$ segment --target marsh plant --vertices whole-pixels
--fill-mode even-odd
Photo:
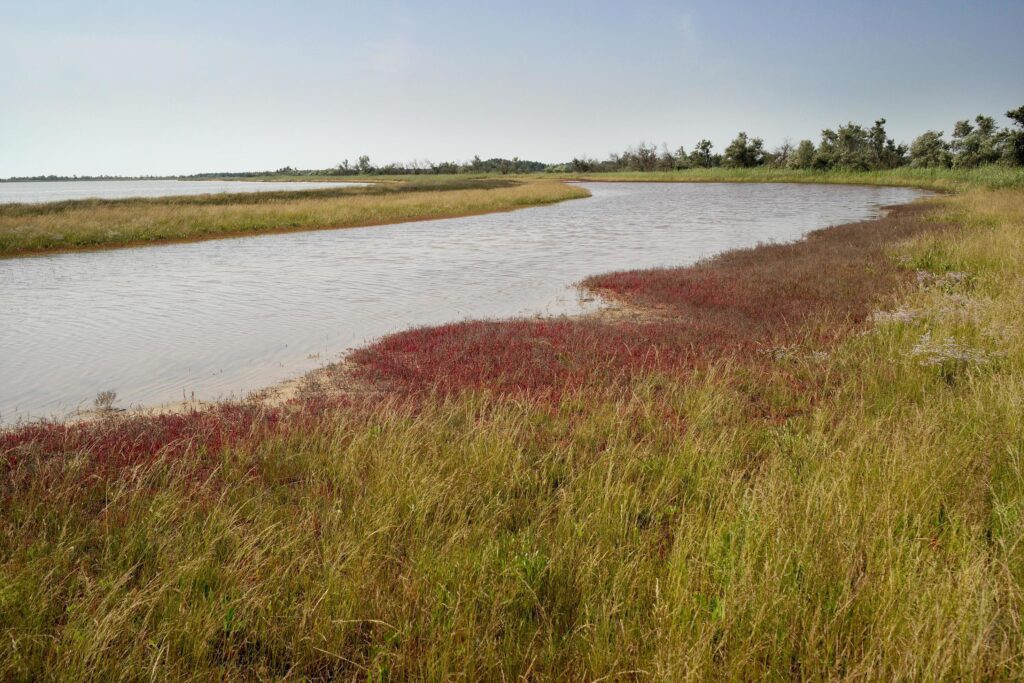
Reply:
[[[938,368],[945,379],[950,378],[966,370],[989,364],[1006,355],[1001,352],[994,352],[971,346],[950,336],[942,339],[933,339],[930,331],[924,333],[911,350],[911,355],[917,358],[922,366]]]
[[[114,389],[109,389],[98,392],[93,402],[94,409],[101,412],[109,412],[114,410],[117,399],[117,393]]]
[[[378,390],[373,394],[310,391],[285,404],[227,403],[192,412],[67,423],[30,424],[0,433],[0,679],[593,680],[1020,680],[1024,675],[1024,552],[1024,421],[1024,346],[1018,343],[1024,324],[1024,197],[1019,189],[977,188],[873,221],[816,232],[801,242],[733,252],[692,267],[611,273],[590,279],[587,286],[638,311],[636,317],[471,322],[399,332],[355,354],[347,371]],[[889,256],[897,248],[918,265],[928,253],[933,272],[971,272],[971,295],[985,300],[984,325],[927,319],[934,331],[922,340],[918,322],[868,327],[872,310],[927,310],[946,293],[916,286],[914,274]],[[979,348],[996,328],[1007,334],[994,353]],[[961,368],[950,382],[932,370],[945,362]],[[796,348],[821,362],[791,362]]]

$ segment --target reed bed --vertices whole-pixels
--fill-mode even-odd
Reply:
[[[376,382],[373,393],[311,393],[280,407],[230,406],[188,415],[26,426],[0,436],[0,679],[119,678],[708,680],[713,679],[1020,679],[1024,674],[1024,421],[1024,195],[1020,190],[975,188],[878,221],[821,231],[800,244],[734,252],[691,268],[603,275],[588,283],[630,305],[621,318],[555,323],[514,321],[418,330],[385,339],[356,358],[356,372]],[[630,345],[663,346],[672,362],[635,361],[618,346],[627,333]]]

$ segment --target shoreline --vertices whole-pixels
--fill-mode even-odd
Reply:
[[[313,386],[334,385],[320,397],[337,397],[349,394],[388,393],[385,387],[371,385],[356,379],[353,358],[390,338],[424,329],[440,328],[461,323],[454,322],[434,326],[407,328],[338,352],[335,360],[297,375],[262,386],[236,398],[204,399],[190,399],[146,405],[135,405],[122,409],[79,409],[62,417],[54,416],[35,418],[13,425],[0,425],[0,434],[36,424],[64,424],[71,425],[122,418],[141,419],[173,415],[184,415],[213,410],[230,405],[245,405],[266,409],[282,408],[310,391]],[[602,303],[597,310],[549,317],[539,315],[520,318],[506,318],[488,322],[499,324],[539,321],[589,321],[637,324],[672,318],[672,311],[641,305],[608,288],[596,288],[588,282],[612,273],[596,273],[570,286]],[[812,230],[799,239],[785,244],[804,244],[813,234],[838,230],[862,224],[885,220],[893,213],[919,210],[941,194],[934,194],[901,204],[881,206],[877,217]],[[762,246],[726,250],[690,266],[673,266],[640,270],[646,272],[674,270],[683,271],[699,267],[704,262],[715,262],[736,253],[758,251]],[[481,322],[472,319],[464,322]]]
[[[196,243],[224,239],[234,239],[262,236],[375,227],[438,220],[445,220],[511,212],[521,209],[546,206],[571,200],[589,198],[589,193],[585,195],[543,200],[535,203],[471,211],[364,221],[335,225],[296,227],[260,228],[245,230],[218,232],[179,238],[165,238],[68,247],[49,247],[12,251],[0,254],[0,260],[40,257],[78,253],[93,253],[112,250],[154,247]],[[852,187],[911,188],[943,195],[955,194],[955,189],[924,184],[889,185],[870,182],[859,183],[845,180],[829,181],[814,179],[800,180],[788,179],[772,180],[768,179],[684,178],[597,178],[588,177],[558,177],[546,179],[570,187],[576,187],[584,183],[720,184],[813,185],[846,186]],[[146,201],[177,198],[171,197],[137,198]],[[387,180],[357,181],[373,184],[385,184]],[[111,199],[99,201],[120,202],[133,200]],[[432,192],[428,187],[417,191]],[[93,200],[73,200],[84,202]]]
[[[8,253],[0,253],[0,261],[7,259],[33,258],[80,253],[92,253],[125,249],[134,249],[198,243],[224,239],[228,240],[252,237],[293,234],[299,233],[366,228],[441,220],[446,220],[512,212],[524,209],[546,206],[550,204],[589,198],[585,196],[580,196],[532,204],[467,212],[362,222],[337,226],[282,228],[263,230],[228,232],[178,239],[144,240],[105,245],[24,251]]]
[[[56,202],[37,205],[43,207],[65,204],[61,211],[120,212],[107,223],[127,223],[128,230],[143,229],[130,226],[133,220],[148,225],[163,218],[159,206],[166,205],[195,216],[185,220],[226,222],[203,213],[215,206],[239,212],[222,227],[213,224],[179,234],[160,235],[169,228],[158,225],[151,236],[112,241],[105,235],[93,242],[90,235],[97,232],[97,226],[88,227],[90,239],[78,245],[51,243],[40,246],[8,247],[0,255],[0,259],[166,245],[274,234],[378,226],[429,220],[458,218],[539,206],[576,197],[544,198],[523,204],[503,204],[500,195],[516,188],[559,185],[565,188],[578,188],[580,183],[792,184],[913,188],[947,195],[976,186],[998,189],[1019,184],[1021,174],[1002,168],[985,167],[974,170],[933,172],[907,168],[894,171],[869,172],[827,171],[820,172],[762,168],[754,169],[715,168],[665,172],[564,173],[504,175],[477,175],[361,176],[357,179],[328,179],[338,187],[309,191],[221,194],[197,201],[189,196]],[[382,208],[414,193],[446,193],[476,190],[493,192],[499,207],[395,217],[387,216],[300,225],[281,225],[291,220],[310,220],[296,217],[267,220],[250,207],[254,204],[290,202],[297,205],[300,200],[338,200],[343,198],[359,202],[375,196]],[[36,211],[29,211],[27,223],[14,221],[14,232],[26,232],[33,222],[44,223]],[[134,217],[122,213],[134,207],[154,215]],[[290,177],[253,181],[267,184],[298,181]],[[230,220],[257,223],[241,230],[230,226]],[[83,223],[76,220],[59,231],[80,230]],[[4,242],[3,231],[12,229],[0,227],[0,244]],[[0,205],[0,226],[4,219],[4,206]],[[343,186],[364,182],[364,187]],[[317,193],[342,193],[318,197]],[[309,183],[322,179],[306,178]],[[96,220],[84,214],[85,220]]]
[[[750,673],[749,638],[776,645],[759,670],[792,673],[793,652],[813,671],[854,670],[868,662],[883,671],[953,652],[928,671],[1002,673],[1024,640],[1012,626],[1020,613],[1022,426],[1014,409],[1022,403],[1024,194],[981,189],[901,206],[882,218],[815,231],[799,242],[733,251],[685,268],[609,273],[586,281],[656,314],[637,319],[477,322],[408,330],[359,351],[350,365],[279,406],[223,404],[186,414],[33,425],[0,435],[0,466],[6,510],[5,602],[17,645],[37,671],[80,660],[82,672],[110,654],[152,669],[154,643],[180,669],[238,673],[260,665],[301,677],[346,677],[355,669],[330,667],[336,660],[412,678],[463,654],[475,673],[516,672],[524,658],[560,647],[558,659],[540,660],[539,672],[592,678],[653,663],[664,672]],[[344,379],[374,383],[377,394],[331,394]],[[596,647],[612,643],[616,661],[591,659]],[[103,624],[101,640],[80,641]]]
[[[459,179],[427,184],[387,185],[379,183],[362,186],[256,193],[216,194],[98,200],[74,200],[37,204],[0,204],[0,259],[185,243],[263,235],[376,226],[482,215],[551,204],[590,196],[581,188],[552,179],[533,182],[521,182],[497,179]]]
[[[915,189],[941,195],[951,195],[956,193],[955,189],[948,187],[937,187],[924,182],[903,184],[891,184],[866,181],[860,182],[846,178],[834,181],[810,179],[804,180],[788,178],[772,179],[753,178],[747,179],[703,178],[680,179],[670,178],[659,179],[655,178],[599,178],[592,176],[563,178],[562,181],[568,183],[641,183],[660,184],[754,184],[777,185],[808,185],[885,188],[898,189]]]

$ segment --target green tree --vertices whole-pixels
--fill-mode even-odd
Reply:
[[[813,165],[814,168],[826,170],[838,165],[839,152],[838,149],[838,136],[836,132],[831,129],[824,129],[821,134],[821,140],[816,150]]]
[[[670,171],[674,169],[675,165],[675,157],[668,149],[666,144],[662,143],[661,149],[658,156],[657,167],[659,171]]]
[[[691,166],[709,168],[714,165],[714,156],[712,152],[713,145],[708,139],[703,139],[699,141],[690,155]]]
[[[684,146],[680,146],[676,151],[674,155],[674,168],[678,170],[687,169],[691,167],[690,159],[686,151]]]
[[[598,163],[594,160],[589,159],[585,157],[574,158],[571,163],[572,170],[577,173],[585,173],[597,170]]]
[[[880,119],[870,131],[857,124],[850,122],[836,130],[824,129],[815,158],[814,167],[821,169],[839,168],[851,170],[868,170],[881,167],[887,167],[888,163],[897,164],[896,157],[902,156],[902,152],[885,136],[884,119]]]
[[[632,155],[632,161],[634,170],[646,172],[656,170],[658,163],[658,154],[657,149],[654,144],[640,143]]]
[[[901,145],[896,145],[893,139],[887,136],[885,127],[886,119],[880,117],[868,132],[868,142],[871,154],[870,165],[876,169],[882,169],[895,168],[905,162],[906,148]]]
[[[840,126],[837,131],[837,142],[836,146],[837,158],[837,165],[842,168],[857,170],[870,170],[873,166],[873,156],[869,134],[863,127],[851,122],[844,126]]]
[[[789,166],[789,161],[794,151],[794,148],[790,140],[787,138],[774,150],[770,153],[765,153],[765,163],[775,167],[783,168]]]
[[[914,167],[950,167],[952,163],[952,156],[949,149],[949,144],[944,140],[942,131],[927,131],[914,140],[910,147],[910,164]]]
[[[1013,125],[1017,128],[1011,128],[1004,131],[1003,157],[1006,162],[1012,165],[1019,166],[1024,166],[1024,105],[1016,109],[1008,111],[1006,115],[1013,121]]]
[[[975,118],[975,125],[966,120],[957,121],[954,127],[952,136],[951,151],[954,156],[954,166],[970,168],[998,161],[1000,155],[999,144],[999,135],[995,121],[992,117],[980,115]]]
[[[730,167],[738,167],[747,168],[762,165],[765,159],[764,146],[763,140],[759,138],[749,138],[746,132],[740,132],[725,150],[723,156],[723,165]]]
[[[802,169],[809,169],[813,167],[815,162],[816,150],[814,143],[811,140],[805,139],[799,142],[795,149],[791,154],[788,161],[789,168]]]

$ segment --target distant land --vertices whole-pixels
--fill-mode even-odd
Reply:
[[[353,163],[346,159],[330,168],[305,170],[286,166],[273,171],[230,172],[211,172],[188,175],[138,176],[65,176],[51,175],[7,178],[8,182],[95,180],[137,180],[255,178],[280,178],[368,176],[445,175],[472,173],[487,174],[650,172],[682,171],[691,169],[768,167],[801,170],[877,171],[909,166],[915,168],[972,168],[989,165],[1024,166],[1024,105],[1004,112],[1011,125],[1001,128],[994,117],[982,114],[955,122],[948,140],[944,131],[929,130],[920,134],[909,144],[897,143],[886,131],[886,118],[877,118],[871,127],[851,122],[821,131],[818,144],[807,138],[795,143],[788,139],[773,149],[768,149],[763,139],[741,131],[720,154],[709,139],[700,139],[689,151],[682,145],[672,151],[667,145],[643,142],[600,160],[583,156],[557,164],[497,157],[484,160],[478,155],[465,162],[446,161],[438,163],[422,160],[377,166],[364,154]]]
[[[227,171],[177,175],[60,175],[16,176],[0,178],[0,182],[44,182],[154,180],[200,180],[204,179],[298,177],[340,177],[362,175],[428,175],[470,173],[532,173],[543,172],[554,166],[543,162],[514,159],[494,158],[483,160],[478,156],[467,162],[443,162],[435,164],[428,162],[393,163],[381,166],[373,166],[365,155],[355,164],[345,161],[333,167],[322,169],[300,169],[287,166],[275,170],[251,171]]]

